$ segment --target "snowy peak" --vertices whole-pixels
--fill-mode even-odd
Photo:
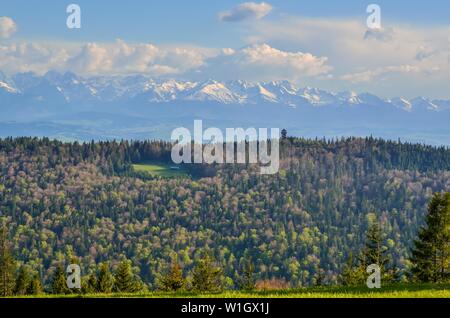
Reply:
[[[440,100],[431,100],[423,97],[419,97],[412,100],[400,97],[386,100],[368,93],[359,94],[349,91],[336,93],[310,87],[300,88],[287,81],[257,82],[251,82],[239,80],[224,82],[213,80],[201,82],[153,79],[143,75],[123,76],[101,76],[85,78],[70,72],[62,73],[51,71],[42,76],[38,76],[32,73],[19,73],[10,78],[0,72],[0,92],[45,101],[51,101],[59,103],[63,100],[68,103],[120,102],[124,104],[133,101],[141,103],[163,103],[175,101],[186,101],[213,102],[223,104],[257,105],[263,103],[292,108],[313,107],[320,107],[357,108],[370,106],[375,107],[390,107],[408,112],[435,112],[450,109],[450,101]]]
[[[416,98],[411,101],[412,105],[412,108],[418,110],[435,111],[439,111],[440,109],[441,108],[432,101],[423,97],[419,97],[417,98]]]
[[[16,88],[14,83],[11,78],[7,77],[4,73],[0,71],[0,91],[5,91],[8,93],[15,94],[19,92],[20,91]]]
[[[213,101],[222,103],[226,104],[230,104],[239,102],[238,96],[231,91],[225,84],[212,80],[210,80],[200,85],[197,90],[195,86],[191,93],[187,96],[186,100],[205,101]]]
[[[396,107],[403,110],[410,112],[412,111],[413,107],[412,103],[406,99],[404,98],[398,97],[396,98],[391,99],[393,100],[389,100],[390,103]]]
[[[6,82],[0,81],[0,90],[6,91],[8,93],[14,94],[18,93],[18,90],[13,87],[12,87]]]

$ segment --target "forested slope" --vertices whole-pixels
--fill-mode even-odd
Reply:
[[[381,222],[391,260],[390,266],[407,267],[410,248],[424,217],[428,202],[434,192],[450,190],[450,149],[379,140],[354,138],[336,141],[308,140],[289,138],[282,141],[281,173],[273,176],[261,176],[245,165],[205,166],[187,166],[193,178],[163,179],[132,171],[132,163],[152,161],[163,162],[170,160],[170,144],[163,142],[107,142],[82,144],[26,138],[0,140],[0,218],[9,228],[16,258],[38,270],[46,282],[54,268],[62,262],[78,257],[85,275],[99,263],[105,261],[115,264],[124,256],[132,260],[136,270],[150,285],[175,254],[188,271],[205,248],[210,250],[223,267],[231,285],[235,282],[244,262],[253,260],[258,278],[284,278],[294,286],[314,285],[319,277],[326,282],[335,283],[351,251],[355,252],[363,245],[369,219],[377,217]]]

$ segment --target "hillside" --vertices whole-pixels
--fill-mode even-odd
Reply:
[[[124,256],[132,260],[135,270],[150,286],[154,286],[157,275],[165,268],[175,254],[188,272],[204,250],[211,251],[224,269],[229,287],[233,287],[243,263],[250,259],[254,262],[257,279],[274,278],[287,280],[292,287],[317,285],[319,277],[322,283],[336,283],[351,251],[358,251],[363,245],[369,219],[379,217],[385,234],[384,243],[391,258],[390,267],[408,268],[409,249],[423,221],[428,202],[434,192],[450,191],[450,149],[370,139],[351,138],[338,141],[307,140],[292,138],[283,141],[281,150],[282,158],[280,174],[266,177],[255,173],[253,167],[240,165],[207,167],[203,166],[184,166],[191,177],[161,178],[133,170],[133,165],[145,162],[169,162],[171,144],[164,142],[134,142],[64,143],[47,139],[10,138],[0,140],[0,219],[8,225],[15,257],[40,273],[46,283],[57,265],[76,257],[82,266],[83,274],[87,274],[96,264],[106,261],[114,265]]]

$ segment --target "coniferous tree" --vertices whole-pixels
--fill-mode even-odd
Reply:
[[[67,294],[71,292],[67,286],[66,276],[63,268],[60,264],[56,269],[54,274],[53,276],[51,288],[53,294]]]
[[[39,276],[40,275],[35,275],[32,279],[29,285],[27,292],[28,295],[39,295],[43,293],[44,291],[42,281]]]
[[[214,292],[222,290],[222,269],[219,267],[214,265],[214,263],[210,257],[210,256],[206,254],[203,259],[200,260],[197,265],[194,269],[193,273],[192,286],[193,290],[201,292]]]
[[[366,270],[369,265],[375,264],[379,266],[383,275],[387,277],[388,275],[386,270],[386,266],[389,260],[387,253],[388,249],[383,245],[383,237],[380,223],[374,219],[369,222],[369,228],[366,235],[365,244],[356,263],[354,260],[353,253],[350,252],[347,263],[344,267],[340,278],[341,284],[345,286],[355,286],[364,284],[366,279]]]
[[[411,261],[413,265],[412,271],[416,280],[423,282],[444,282],[448,280],[450,276],[450,192],[443,194],[438,193],[433,196],[428,208],[428,213],[426,217],[426,225],[422,227],[419,233],[418,238],[415,242],[412,254]]]
[[[14,294],[17,295],[26,295],[30,289],[30,285],[32,280],[32,276],[31,275],[30,270],[27,265],[22,265],[24,266],[21,266],[17,277],[14,290]]]
[[[377,221],[370,222],[368,233],[367,231],[365,246],[361,254],[360,259],[361,266],[365,268],[370,265],[375,264],[379,266],[384,273],[389,259],[387,255],[387,249],[383,243],[383,237],[381,228],[381,224]]]
[[[15,274],[16,266],[15,261],[12,255],[8,241],[8,232],[6,226],[2,226],[0,230],[0,295],[4,296],[4,297],[12,295],[15,284]]]
[[[137,292],[145,290],[145,286],[139,277],[135,276],[132,271],[131,261],[125,260],[118,264],[114,277],[114,291],[121,293],[130,293]]]
[[[242,290],[251,291],[255,289],[256,285],[256,281],[254,275],[255,267],[254,269],[254,264],[250,261],[249,261],[244,264],[242,276],[240,277],[239,284],[239,288]]]
[[[355,263],[355,259],[352,252],[350,252],[346,265],[345,265],[342,273],[340,279],[340,283],[345,286],[355,286],[363,284],[363,283],[365,279],[365,271],[363,267],[358,264]]]
[[[110,293],[113,291],[114,283],[114,278],[111,272],[107,263],[103,263],[100,267],[99,274],[97,280],[97,291],[101,293]]]
[[[87,294],[97,293],[98,292],[97,288],[98,284],[97,277],[94,275],[96,274],[91,274],[84,278],[85,282],[82,285],[82,293]]]
[[[164,291],[178,291],[183,289],[186,285],[186,280],[183,276],[183,270],[181,266],[177,261],[174,260],[167,273],[160,278],[159,283],[159,288]]]

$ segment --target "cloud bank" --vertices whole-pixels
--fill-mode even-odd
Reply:
[[[284,79],[294,81],[310,77],[326,74],[333,69],[327,63],[327,58],[314,56],[310,53],[282,51],[265,44],[252,45],[237,50],[229,48],[216,50],[206,48],[184,47],[164,47],[143,43],[128,43],[122,40],[118,40],[113,43],[89,43],[78,47],[55,44],[51,45],[43,43],[27,43],[0,45],[0,69],[9,73],[24,72],[33,72],[42,74],[50,70],[65,71],[71,71],[83,75],[125,75],[139,73],[157,77],[183,77],[202,79],[210,78],[228,80],[238,79],[257,80],[265,80]]]
[[[295,51],[299,49],[321,56],[328,56],[328,63],[334,67],[332,80],[322,82],[322,87],[333,90],[340,89],[350,89],[360,91],[368,91],[383,95],[394,96],[402,94],[412,96],[418,94],[449,97],[444,83],[450,82],[450,26],[440,25],[417,26],[398,24],[385,22],[382,29],[368,30],[364,20],[352,19],[306,18],[295,16],[284,16],[283,19],[275,21],[262,20],[253,22],[243,33],[248,44],[265,42],[274,47]]]
[[[295,82],[308,78],[326,74],[332,70],[332,67],[327,64],[328,59],[325,57],[318,57],[308,53],[283,51],[272,47],[266,44],[255,44],[238,50],[228,49],[224,49],[221,54],[213,58],[207,60],[204,66],[200,69],[202,73],[219,75],[218,79],[224,80],[231,79],[240,79],[254,81],[289,80]]]

